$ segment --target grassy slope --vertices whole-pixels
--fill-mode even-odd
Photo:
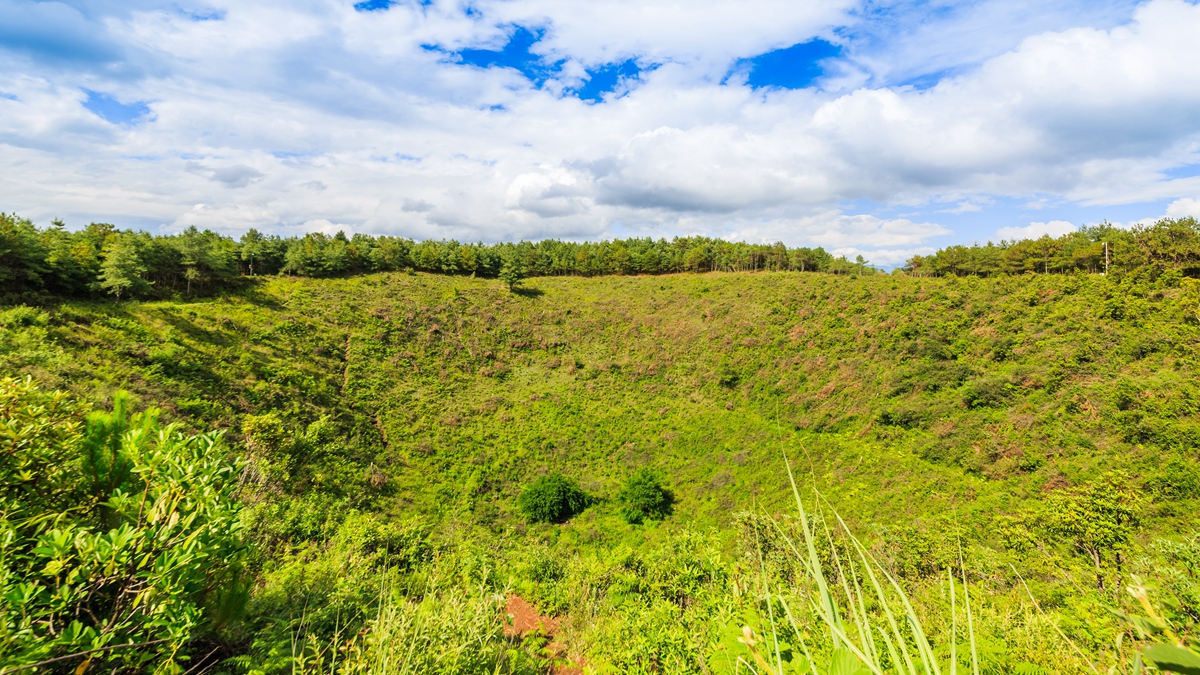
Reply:
[[[903,547],[920,528],[944,533],[952,521],[964,523],[982,569],[998,566],[990,550],[1002,548],[991,525],[1058,488],[1122,468],[1159,495],[1149,509],[1145,533],[1172,534],[1195,531],[1197,416],[1196,358],[1200,329],[1184,320],[1180,289],[1140,289],[1096,277],[1052,276],[955,280],[761,273],[534,280],[525,294],[510,295],[495,281],[391,273],[340,280],[272,279],[241,295],[198,301],[109,304],[66,303],[54,310],[47,330],[57,347],[36,348],[35,332],[8,338],[1,365],[92,396],[123,387],[197,425],[224,426],[238,439],[246,421],[270,412],[297,442],[257,442],[263,472],[305,506],[279,510],[279,537],[319,536],[321,519],[345,505],[414,514],[517,542],[535,540],[584,551],[659,539],[680,527],[717,525],[731,539],[730,515],[754,503],[783,510],[789,498],[779,459],[785,450],[859,530],[880,532]],[[601,503],[566,526],[525,527],[515,513],[514,497],[529,479],[550,469],[577,476],[592,494],[611,498],[632,468],[650,464],[667,476],[677,495],[676,514],[662,527],[633,528],[620,521],[613,505]]]
[[[664,471],[678,491],[680,516],[716,522],[753,497],[771,506],[781,500],[780,451],[783,447],[854,515],[874,519],[935,513],[954,500],[970,511],[1010,510],[1049,488],[1119,465],[1151,478],[1172,449],[1194,449],[1197,433],[1195,367],[1197,329],[1182,321],[1171,290],[1121,301],[1133,306],[1124,321],[1100,318],[1111,288],[1099,277],[1043,277],[968,281],[782,274],[539,279],[526,295],[510,295],[492,281],[422,275],[380,275],[341,280],[272,279],[247,295],[204,301],[62,306],[50,330],[70,356],[42,369],[42,377],[80,389],[126,388],[183,416],[238,429],[239,416],[278,408],[307,423],[329,414],[341,446],[335,452],[358,463],[349,486],[332,480],[327,467],[300,474],[305,481],[348,492],[371,482],[361,468],[372,463],[387,475],[398,509],[478,515],[513,523],[511,497],[529,477],[547,469],[577,475],[595,495],[613,495],[629,469],[646,463]]]

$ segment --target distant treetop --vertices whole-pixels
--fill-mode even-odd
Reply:
[[[1148,226],[1140,225],[1126,230],[1105,222],[1054,238],[1046,235],[1039,238],[969,246],[958,245],[944,248],[929,256],[914,256],[901,269],[908,274],[919,276],[991,276],[999,274],[1087,272],[1093,273],[1114,272],[1122,273],[1145,268],[1157,271],[1172,269],[1185,276],[1200,277],[1200,223],[1191,217],[1177,219],[1167,218]]]
[[[93,223],[78,231],[69,231],[59,221],[44,230],[14,214],[0,214],[0,282],[11,296],[42,293],[70,296],[163,296],[206,293],[243,277],[283,274],[311,277],[330,277],[408,269],[443,274],[498,278],[509,268],[504,282],[514,287],[521,277],[625,275],[723,271],[818,271],[845,274],[876,274],[865,260],[850,261],[832,255],[821,248],[788,248],[783,243],[753,244],[698,237],[667,239],[636,238],[596,242],[544,241],[490,244],[427,240],[418,242],[402,237],[313,233],[287,239],[250,230],[238,240],[192,227],[172,236],[118,230],[114,225]]]

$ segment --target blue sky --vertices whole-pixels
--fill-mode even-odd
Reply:
[[[1165,216],[1200,215],[1200,9],[1189,0],[823,1],[745,0],[741,3],[608,0],[566,3],[549,0],[262,0],[254,2],[126,0],[0,0],[0,142],[8,170],[0,173],[0,207],[45,222],[60,216],[76,227],[95,219],[167,233],[193,224],[237,235],[249,227],[288,234],[321,229],[491,241],[517,238],[705,235],[823,247],[888,266],[945,244],[1057,233],[1105,219],[1125,226]]]

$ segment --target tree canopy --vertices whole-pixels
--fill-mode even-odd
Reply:
[[[903,267],[904,271],[917,276],[992,276],[1000,274],[1085,272],[1098,273],[1107,271],[1123,273],[1141,269],[1159,272],[1170,269],[1191,277],[1200,276],[1200,224],[1194,218],[1162,219],[1153,224],[1124,229],[1105,222],[1054,238],[1047,235],[1037,238],[969,246],[957,245],[944,248],[929,256],[913,256]]]
[[[123,231],[109,224],[93,223],[78,231],[69,231],[59,222],[43,230],[14,214],[0,214],[0,280],[12,296],[44,293],[79,298],[107,294],[122,298],[146,295],[168,297],[175,293],[210,293],[243,277],[281,274],[308,277],[332,277],[407,269],[442,274],[499,278],[511,288],[527,277],[625,275],[723,271],[822,271],[846,274],[865,274],[877,272],[862,262],[835,257],[821,248],[790,248],[781,243],[753,244],[698,237],[667,239],[637,238],[596,242],[544,241],[489,244],[439,240],[416,241],[402,237],[312,233],[287,239],[250,230],[238,240],[192,227],[173,235],[151,235],[145,232]]]

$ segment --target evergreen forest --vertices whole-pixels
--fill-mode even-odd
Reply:
[[[1200,672],[1200,223],[1181,218],[1125,229],[1103,224],[1057,238],[946,248],[889,272],[821,250],[696,238],[478,244],[339,234],[281,238],[251,231],[237,240],[205,230],[158,237],[102,224],[46,227],[0,215],[0,673],[284,675],[439,673],[935,674]]]

